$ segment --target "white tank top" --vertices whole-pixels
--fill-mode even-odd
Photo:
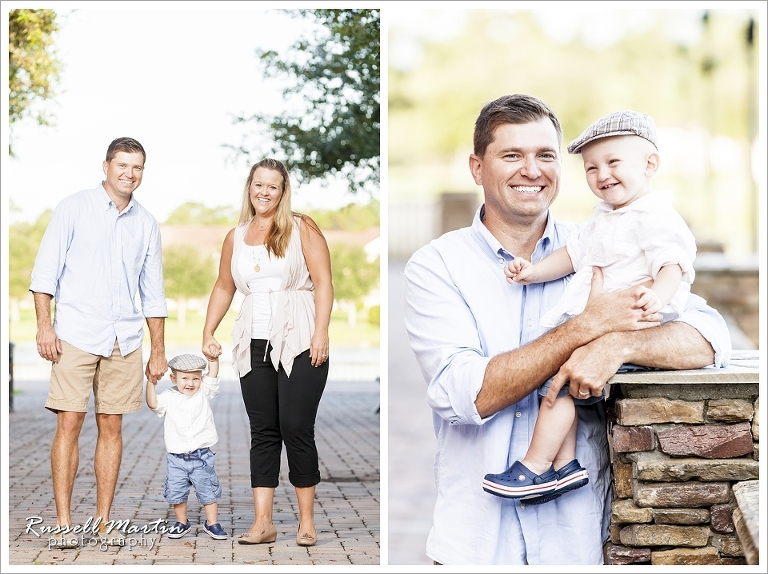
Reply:
[[[251,246],[244,243],[238,263],[239,270],[249,289],[252,294],[253,308],[251,332],[251,339],[269,339],[271,330],[272,304],[271,292],[280,290],[281,281],[286,260],[269,254],[265,245]],[[258,272],[254,269],[258,267]]]

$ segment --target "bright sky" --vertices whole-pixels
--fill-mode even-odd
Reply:
[[[240,145],[243,135],[255,129],[255,123],[235,125],[231,120],[236,114],[280,113],[284,106],[279,79],[263,80],[255,52],[256,47],[280,50],[289,46],[313,22],[287,16],[269,7],[295,7],[290,3],[244,2],[38,2],[35,7],[55,9],[60,16],[55,44],[64,67],[59,84],[59,94],[49,106],[55,117],[54,127],[41,127],[31,120],[15,123],[13,137],[14,158],[2,158],[2,190],[4,214],[11,204],[22,212],[10,212],[11,221],[31,221],[69,194],[98,185],[103,178],[102,165],[108,144],[116,137],[129,136],[141,142],[148,154],[144,179],[135,196],[161,223],[178,206],[189,201],[215,206],[238,206],[250,165],[222,144]],[[336,208],[355,200],[341,183],[324,190],[315,184],[294,188],[294,209]],[[2,2],[4,17],[3,38],[7,38],[7,13],[14,8],[30,8],[30,3]],[[3,130],[3,146],[7,149],[7,130]]]

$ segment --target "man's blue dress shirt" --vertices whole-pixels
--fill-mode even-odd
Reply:
[[[519,347],[545,333],[538,319],[559,300],[568,278],[540,284],[511,285],[505,280],[504,267],[514,254],[507,252],[483,224],[479,208],[470,227],[450,232],[415,252],[404,271],[405,321],[412,347],[427,383],[427,401],[432,410],[437,443],[434,466],[437,499],[426,551],[430,558],[444,564],[515,564],[550,565],[603,563],[603,543],[607,540],[612,496],[604,403],[578,408],[577,458],[590,474],[590,484],[543,505],[529,505],[492,495],[482,490],[481,482],[486,473],[500,473],[525,455],[531,440],[538,411],[537,392],[486,418],[481,418],[474,405],[489,360],[496,355]],[[698,297],[692,294],[681,320],[694,326],[714,346],[717,367],[726,365],[730,355],[730,337],[722,317]],[[557,222],[550,216],[543,236],[538,242],[531,261],[537,261],[565,243],[566,236],[576,225]]]
[[[55,209],[40,245],[32,274],[31,291],[53,295],[55,300],[54,330],[59,338],[84,351],[97,355],[111,356],[116,339],[123,356],[139,348],[143,340],[144,317],[168,317],[163,280],[161,240],[158,224],[153,216],[133,198],[120,214],[102,186],[93,189],[81,191],[63,199]],[[137,305],[137,292],[141,301],[140,310]]]

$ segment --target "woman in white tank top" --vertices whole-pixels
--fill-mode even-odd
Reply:
[[[255,518],[250,528],[237,539],[242,545],[274,542],[278,534],[272,520],[274,491],[278,484],[281,450],[285,443],[291,485],[295,487],[299,508],[299,523],[296,536],[297,545],[314,546],[317,536],[314,521],[314,496],[320,477],[314,430],[317,408],[327,379],[329,346],[328,333],[333,296],[329,249],[320,230],[311,218],[291,212],[289,175],[282,162],[267,158],[252,166],[245,186],[239,225],[228,233],[223,244],[218,277],[210,296],[203,336],[203,352],[209,359],[221,354],[221,346],[213,336],[238,290],[245,296],[233,330],[233,367],[239,378],[251,430],[250,466]]]

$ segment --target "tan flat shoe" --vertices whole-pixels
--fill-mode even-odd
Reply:
[[[79,536],[72,534],[71,530],[71,526],[67,525],[62,526],[57,524],[55,528],[60,529],[58,535],[51,535],[54,541],[50,548],[67,549],[75,549],[80,547],[81,540]],[[63,532],[67,529],[70,529],[67,533]]]
[[[258,534],[253,534],[246,532],[238,537],[238,543],[243,544],[255,544],[276,542],[277,533],[276,528],[273,523],[266,531]]]
[[[101,538],[105,540],[107,546],[121,546],[125,545],[125,537],[118,529],[114,529],[109,533],[107,526],[103,523],[99,523],[99,534]]]
[[[315,545],[317,540],[316,534],[314,535],[309,533],[299,534],[297,531],[297,535],[296,539],[297,545],[306,547]]]

